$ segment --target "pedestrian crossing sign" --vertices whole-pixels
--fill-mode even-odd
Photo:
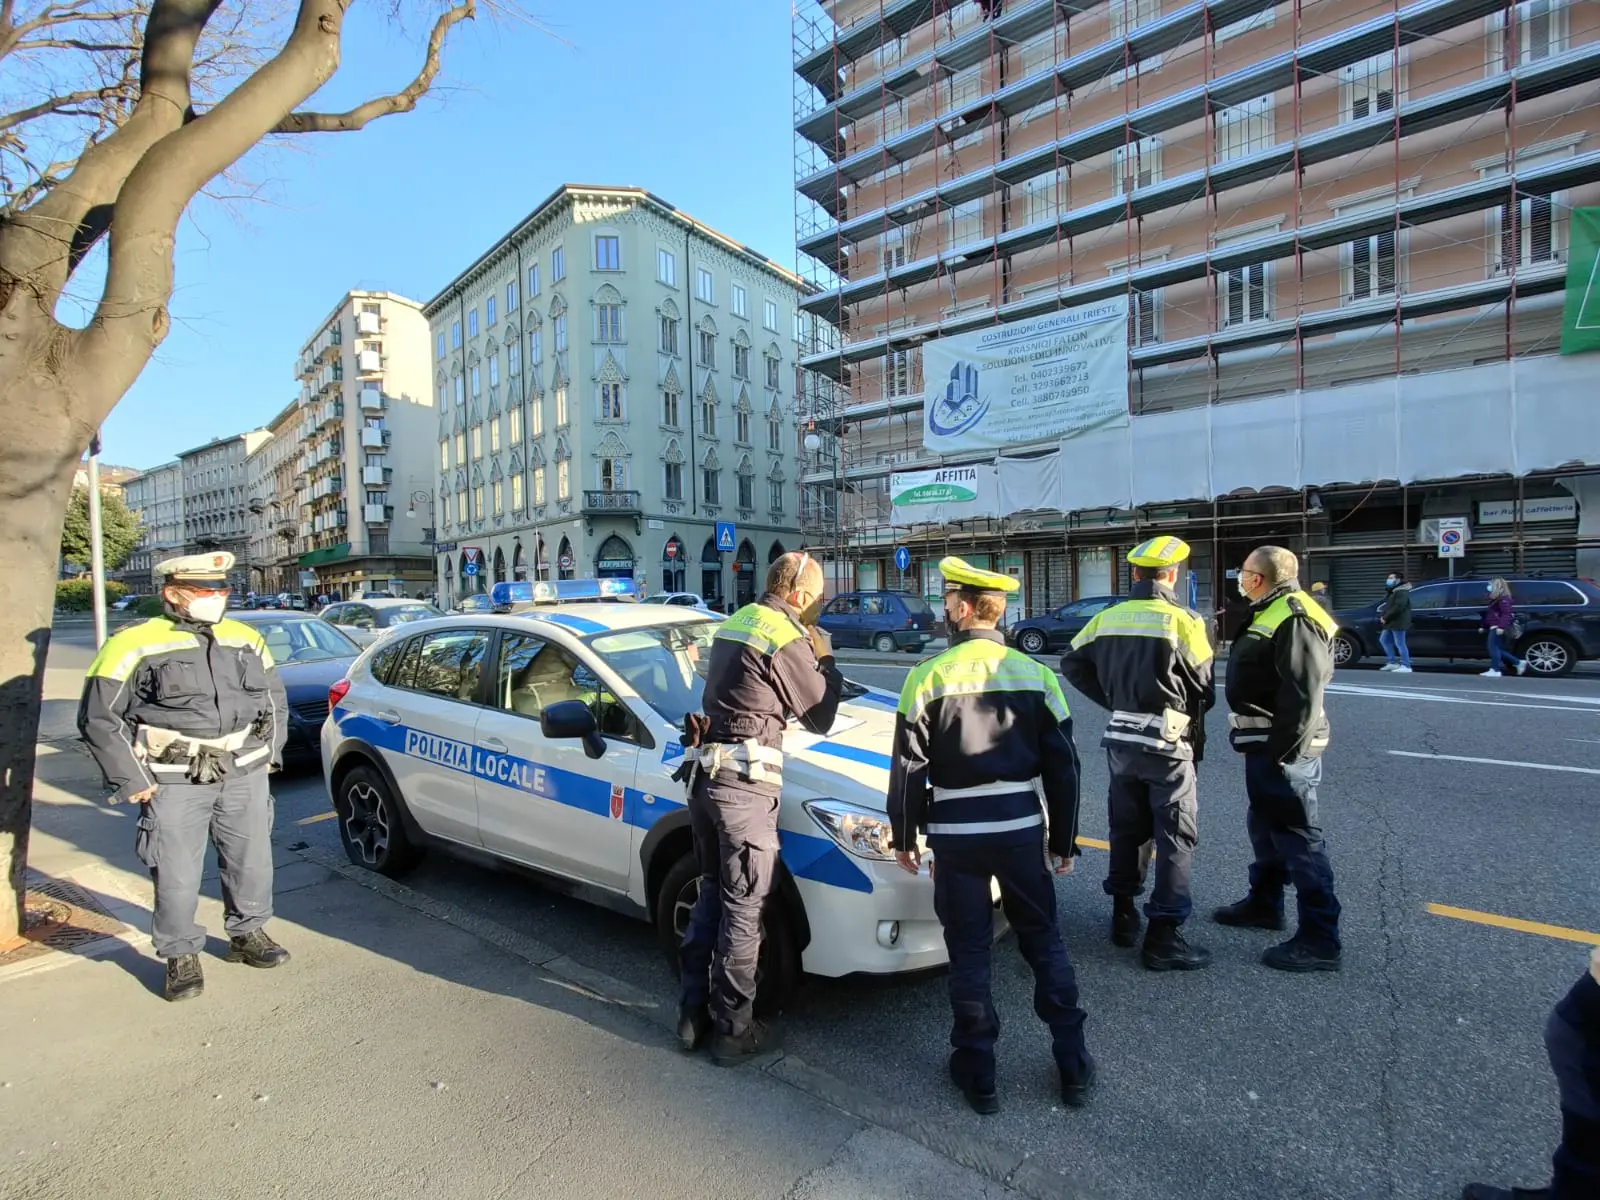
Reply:
[[[1600,351],[1600,207],[1574,208],[1571,213],[1565,302],[1560,352],[1566,354]]]

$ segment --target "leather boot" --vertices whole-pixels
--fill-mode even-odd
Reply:
[[[199,957],[195,954],[186,954],[167,960],[164,993],[166,999],[172,1002],[193,998],[202,994],[204,989],[204,979]]]
[[[1114,902],[1111,931],[1112,942],[1117,947],[1130,948],[1136,945],[1142,926],[1142,921],[1133,897],[1116,896]]]
[[[951,1079],[960,1090],[969,1106],[979,1115],[992,1115],[999,1112],[1000,1104],[992,1078],[986,1082],[977,1081],[961,1064],[961,1051],[955,1051],[949,1059],[949,1070]]]
[[[712,1035],[711,1054],[714,1062],[720,1066],[733,1066],[754,1057],[783,1049],[781,1032],[776,1027],[754,1020],[742,1035],[727,1034],[719,1030]]]
[[[1281,898],[1275,905],[1252,891],[1244,900],[1216,909],[1213,915],[1214,922],[1225,926],[1255,928],[1280,932],[1284,927],[1284,916]]]
[[[1208,950],[1188,944],[1179,931],[1179,922],[1153,919],[1148,928],[1141,953],[1141,961],[1146,968],[1155,971],[1180,970],[1185,971],[1202,969],[1210,965],[1211,955]]]
[[[1339,950],[1311,944],[1297,936],[1271,947],[1262,954],[1263,965],[1279,970],[1294,973],[1305,973],[1319,971],[1339,971],[1341,964],[1341,954]]]
[[[233,963],[244,963],[257,968],[274,968],[289,960],[289,952],[277,943],[260,928],[244,936],[230,938],[230,949],[226,960]]]
[[[692,1051],[698,1048],[712,1030],[713,1022],[706,1004],[698,1005],[680,1005],[677,1032],[682,1048],[686,1051]]]

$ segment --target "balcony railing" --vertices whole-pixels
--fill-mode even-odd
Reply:
[[[361,439],[360,443],[363,447],[372,448],[388,446],[390,439],[390,431],[368,427],[363,427],[361,431]]]
[[[371,336],[381,333],[382,325],[380,313],[363,312],[356,315],[356,333],[363,336]]]
[[[362,388],[359,397],[359,403],[362,410],[367,411],[383,411],[386,405],[381,391],[374,388]]]
[[[383,524],[389,522],[393,515],[393,507],[380,504],[365,504],[364,509],[364,517],[367,524]]]
[[[356,371],[361,374],[376,374],[382,370],[382,356],[378,351],[364,350],[357,353],[356,358]]]
[[[364,466],[362,472],[362,479],[365,486],[385,485],[391,482],[393,473],[391,468],[372,466]]]
[[[636,514],[642,511],[640,491],[602,489],[583,491],[583,512],[588,513],[603,513]]]

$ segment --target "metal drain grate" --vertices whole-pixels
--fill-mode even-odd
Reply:
[[[128,926],[110,915],[94,895],[70,880],[49,878],[29,871],[25,901],[25,929],[21,943],[0,954],[0,969],[56,951],[70,953],[123,932]]]

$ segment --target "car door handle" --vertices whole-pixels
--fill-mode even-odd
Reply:
[[[401,717],[398,712],[391,710],[379,710],[375,712],[376,718],[390,725],[397,725],[401,723]]]
[[[484,749],[499,753],[507,752],[508,748],[504,742],[497,738],[490,737],[480,739],[479,744]]]

